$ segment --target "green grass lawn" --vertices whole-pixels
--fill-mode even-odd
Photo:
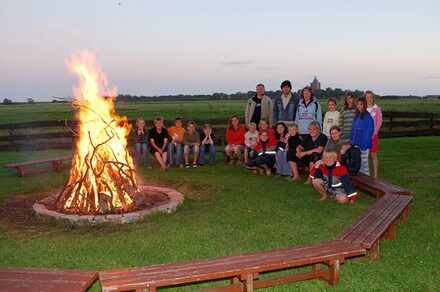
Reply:
[[[139,176],[148,183],[175,188],[185,195],[185,200],[176,213],[151,215],[141,222],[122,226],[71,227],[66,225],[40,222],[18,206],[26,202],[29,207],[38,196],[34,193],[54,192],[62,186],[68,175],[67,171],[60,173],[44,173],[18,178],[14,170],[0,168],[0,266],[91,269],[97,270],[149,265],[235,254],[330,240],[372,204],[375,200],[365,195],[360,195],[356,205],[340,205],[331,201],[319,203],[318,196],[310,187],[298,182],[289,182],[280,178],[253,175],[241,167],[232,167],[221,162],[222,158],[219,154],[217,167],[206,167],[195,169],[172,169],[165,173],[160,173],[157,167],[150,170],[140,169]],[[409,222],[398,226],[395,241],[381,241],[380,263],[348,260],[341,268],[341,282],[337,290],[346,291],[397,290],[436,291],[440,290],[440,220],[438,215],[440,208],[440,188],[438,184],[440,176],[440,137],[422,137],[416,138],[382,139],[380,149],[380,176],[384,179],[412,190],[414,195]],[[65,151],[42,151],[38,152],[0,152],[0,164],[70,154]],[[319,280],[313,280],[271,288],[265,291],[286,291],[299,290],[310,291],[335,290]],[[211,282],[190,288],[213,286]],[[99,291],[99,283],[95,283],[91,290]],[[186,291],[188,286],[177,288],[177,291]]]
[[[141,117],[148,120],[160,115],[169,121],[173,120],[175,117],[180,116],[186,120],[191,119],[200,119],[227,118],[232,115],[244,116],[246,101],[211,101],[153,102],[131,103],[116,103],[116,112],[120,115],[124,115],[131,119],[136,119]],[[40,120],[65,119],[73,119],[73,108],[67,104],[38,103],[31,105],[26,104],[12,105],[0,105],[0,124]],[[440,100],[379,100],[378,103],[384,111],[433,112],[440,112]],[[320,100],[324,113],[326,110],[326,101]],[[339,102],[338,108],[342,108],[343,102]]]

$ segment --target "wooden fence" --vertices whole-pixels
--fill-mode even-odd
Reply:
[[[0,151],[38,150],[49,149],[71,149],[76,138],[73,131],[77,128],[77,122],[67,120],[47,120],[30,122],[5,124],[0,124]],[[393,137],[424,136],[440,135],[440,113],[424,113],[402,112],[383,112],[383,124],[380,131],[380,137],[384,138]],[[194,121],[202,128],[204,123],[210,123],[214,130],[214,135],[217,141],[221,143],[224,139],[227,119],[213,119],[209,120],[198,120]],[[133,142],[131,137],[128,140],[130,146]],[[150,127],[152,122],[147,122]],[[134,123],[134,121],[129,122]]]

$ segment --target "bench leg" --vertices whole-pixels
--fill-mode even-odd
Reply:
[[[394,221],[389,227],[387,232],[383,237],[383,239],[388,240],[393,240],[395,238],[396,228],[396,222]]]
[[[24,167],[22,166],[20,167],[18,167],[17,170],[18,177],[24,177],[25,173],[24,171]]]
[[[329,268],[328,268],[324,277],[324,280],[329,284],[334,287],[338,285],[339,284],[340,274],[340,262],[339,260],[335,260],[330,262],[329,263]]]
[[[234,278],[231,278],[230,282],[233,286],[233,284],[238,284],[240,280],[239,279],[238,277],[233,277]]]
[[[399,218],[399,222],[400,222],[404,223],[408,221],[409,217],[409,213],[410,205],[408,205],[408,207],[407,205]]]
[[[312,271],[317,271],[321,270],[321,263],[316,263],[318,264],[313,264],[312,267]]]
[[[253,287],[253,281],[254,275],[252,274],[241,275],[241,280],[243,281],[244,285],[244,291],[247,292],[252,292],[254,290]]]
[[[379,259],[379,244],[380,240],[378,239],[373,245],[370,249],[369,255],[370,259],[370,260],[374,261],[378,261]]]

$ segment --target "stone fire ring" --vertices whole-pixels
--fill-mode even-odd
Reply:
[[[84,215],[66,214],[49,209],[42,201],[46,200],[48,201],[53,200],[58,196],[56,195],[52,196],[34,204],[33,209],[37,214],[63,221],[75,225],[86,225],[106,223],[119,224],[130,223],[138,221],[150,214],[160,212],[164,212],[169,214],[174,212],[177,210],[177,206],[183,202],[184,196],[180,193],[172,189],[145,185],[138,186],[142,194],[161,194],[167,196],[169,200],[166,202],[147,209],[135,210],[129,213],[117,214]]]

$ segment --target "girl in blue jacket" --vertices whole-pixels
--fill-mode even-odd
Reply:
[[[360,172],[365,174],[370,175],[368,160],[369,150],[372,146],[372,139],[374,132],[374,122],[372,118],[367,110],[367,103],[366,98],[362,97],[357,99],[356,104],[356,115],[353,121],[350,135],[350,139],[352,144],[360,148],[361,152],[361,165]]]

